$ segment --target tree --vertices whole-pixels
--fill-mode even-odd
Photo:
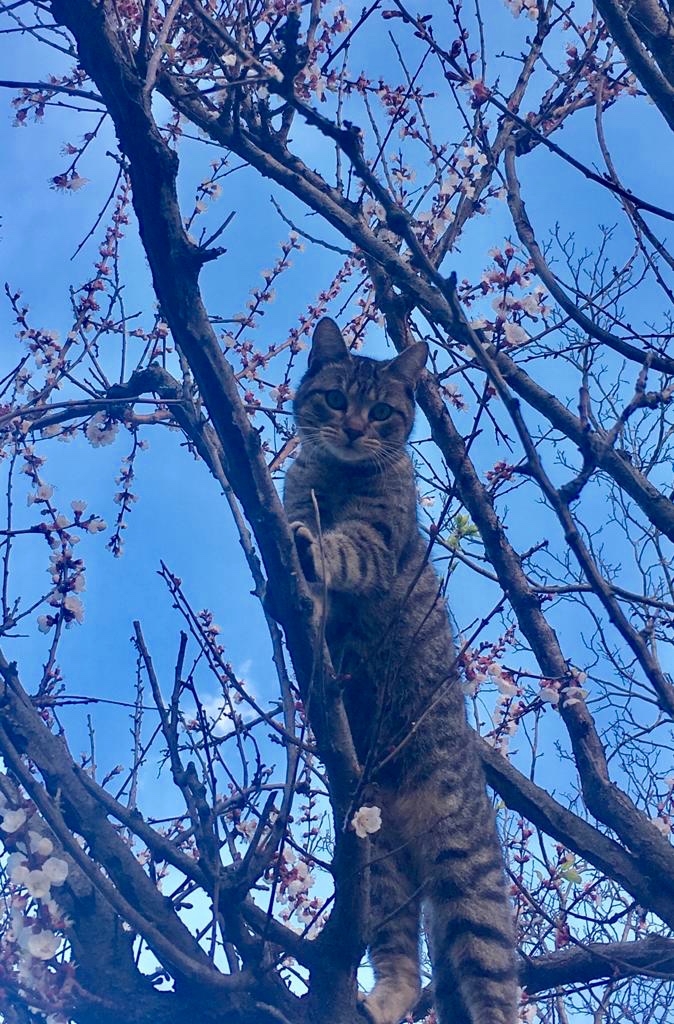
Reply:
[[[71,329],[64,341],[37,326],[15,282],[6,291],[22,348],[3,378],[1,425],[7,495],[3,550],[2,630],[6,651],[36,618],[48,649],[40,678],[22,678],[22,664],[2,658],[0,719],[4,917],[1,978],[4,1018],[12,1022],[219,1022],[255,1024],[356,1024],[357,980],[368,937],[368,839],[354,824],[366,784],[276,489],[296,443],[288,414],[307,336],[325,310],[340,318],[352,347],[383,355],[382,334],[398,351],[420,337],[432,342],[433,364],[417,391],[422,417],[413,447],[419,470],[421,524],[444,576],[457,630],[457,656],[497,806],[519,928],[524,1021],[662,1021],[674,1000],[674,853],[671,843],[674,785],[669,758],[674,689],[666,667],[674,612],[671,400],[674,384],[671,313],[674,261],[663,233],[674,216],[652,173],[627,186],[618,118],[647,120],[655,134],[649,169],[671,143],[674,61],[672,8],[657,0],[570,5],[550,0],[508,0],[506,9],[449,1],[424,12],[400,0],[347,9],[285,2],[22,0],[1,5],[9,40],[31,38],[36,79],[9,81],[17,124],[58,114],[87,130],[53,187],[79,193],[87,157],[116,138],[114,185],[89,235],[102,238],[91,277],[70,295]],[[274,698],[260,700],[227,660],[228,631],[196,607],[168,563],[160,568],[170,601],[183,620],[172,679],[160,676],[140,621],[133,622],[137,691],[114,695],[131,704],[133,749],[129,768],[97,773],[93,719],[91,751],[78,760],[65,744],[64,708],[90,702],[57,667],[65,627],[81,623],[84,564],[73,545],[108,528],[77,499],[65,513],[43,471],[44,449],[66,439],[88,474],[100,473],[97,449],[130,437],[107,546],[118,556],[134,500],[134,463],[147,438],[168,425],[218,483],[235,525],[267,633],[276,680]],[[273,193],[270,233],[284,220],[291,234],[242,315],[210,316],[200,285],[232,274],[221,246],[232,217],[197,233],[236,172],[245,174],[252,206]],[[302,244],[330,275],[282,344],[269,331],[269,302]],[[138,227],[158,307],[138,319],[125,304],[122,235]],[[43,594],[34,579],[10,575],[18,551],[47,540],[51,582]],[[150,764],[173,789],[158,811],[142,794]],[[184,199],[184,170],[209,162],[191,208]],[[21,471],[31,489],[27,511],[15,505]],[[221,695],[215,708],[202,700],[207,676]],[[618,220],[615,227],[599,227],[592,207]],[[555,210],[542,218],[540,182]],[[431,1011],[425,991],[414,1019]]]

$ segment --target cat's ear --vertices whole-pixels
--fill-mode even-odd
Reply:
[[[414,387],[417,383],[427,361],[429,350],[427,343],[422,341],[411,345],[391,361],[387,368],[388,373],[408,383]]]
[[[349,352],[338,326],[332,319],[326,317],[321,319],[317,325],[313,335],[312,346],[309,356],[309,367],[315,368],[325,363],[336,362],[348,358]]]

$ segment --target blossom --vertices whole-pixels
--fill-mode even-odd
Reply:
[[[114,420],[109,420],[104,412],[99,412],[92,417],[85,429],[85,434],[87,438],[94,447],[104,446],[113,443],[119,428],[119,423]]]
[[[32,851],[44,856],[49,856],[53,851],[53,842],[46,836],[44,836],[36,831],[30,830],[28,834],[31,852]]]
[[[506,322],[504,325],[504,331],[507,342],[512,345],[520,345],[529,341],[529,336],[525,330],[520,325],[510,322]]]
[[[86,508],[87,504],[84,500],[73,500],[71,503],[71,508],[76,514],[80,514],[84,512]]]
[[[549,687],[543,687],[539,693],[539,697],[542,701],[550,703],[554,705],[558,704],[560,699],[560,694],[556,689]]]
[[[29,871],[23,883],[31,896],[37,899],[43,899],[49,896],[51,884],[51,882],[47,874],[40,869],[36,869]]]
[[[314,881],[313,877],[309,872],[308,874],[308,868],[304,877],[298,877],[291,881],[288,886],[288,892],[290,896],[295,896],[308,891],[312,886]],[[302,867],[307,867],[302,863],[300,863],[297,870]]]
[[[509,697],[517,695],[518,689],[516,685],[500,676],[494,678],[494,680],[500,693],[505,697]]]
[[[84,178],[79,175],[75,175],[68,181],[65,187],[73,192],[78,190],[88,183],[89,179]]]
[[[257,827],[257,823],[255,819],[251,818],[246,821],[239,821],[236,825],[236,830],[243,836],[250,840],[254,835]]]
[[[32,932],[28,938],[27,947],[30,954],[37,959],[44,960],[49,960],[55,955],[59,947],[61,941],[59,937],[52,932],[47,930],[43,930],[38,932]]]
[[[359,838],[365,838],[369,835],[373,834],[380,830],[382,822],[381,809],[376,806],[362,805],[352,818],[351,825]]]
[[[51,884],[59,886],[63,884],[68,876],[69,870],[68,864],[65,860],[50,855],[43,865],[41,870],[47,877]]]
[[[10,833],[14,833],[24,825],[27,819],[27,815],[24,809],[20,808],[15,810],[7,809],[1,811],[3,820],[0,825],[0,829],[5,832]]]
[[[17,851],[11,854],[6,863],[6,870],[12,882],[16,885],[24,885],[28,876],[29,872],[28,864],[25,855]]]
[[[72,615],[73,619],[79,623],[82,623],[84,618],[84,608],[80,600],[73,593],[66,595],[62,605]]]
[[[37,619],[38,630],[43,633],[47,633],[51,628],[53,621],[50,616],[46,615],[40,615]]]
[[[568,707],[581,702],[588,694],[587,690],[577,686],[568,686],[563,690],[564,706]]]

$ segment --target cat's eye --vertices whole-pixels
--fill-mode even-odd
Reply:
[[[386,403],[378,402],[371,407],[369,415],[371,420],[382,421],[388,419],[394,411],[392,407]]]
[[[331,409],[338,411],[344,411],[347,407],[347,399],[343,392],[336,390],[328,390],[324,395],[326,403]]]

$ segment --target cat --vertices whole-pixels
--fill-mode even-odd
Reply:
[[[406,447],[415,414],[414,390],[429,355],[425,342],[414,344],[390,361],[350,354],[336,323],[325,317],[315,328],[308,366],[293,403],[301,450],[287,473],[284,500],[304,574],[316,591],[327,589],[326,639],[334,666],[343,680],[345,705],[358,755],[381,811],[381,829],[372,835],[370,878],[372,926],[369,949],[376,983],[364,1003],[373,1024],[398,1024],[412,1008],[420,991],[419,947],[422,910],[433,968],[434,1003],[440,1024],[514,1024],[517,1017],[517,979],[513,927],[493,813],[455,667],[455,649],[441,584],[428,558],[428,546],[417,529],[415,473]]]

